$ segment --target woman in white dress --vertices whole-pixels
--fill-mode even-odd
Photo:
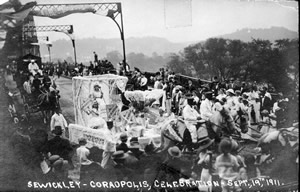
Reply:
[[[101,85],[100,87],[97,83],[95,86],[94,84],[94,92],[92,94],[92,98],[97,101],[97,102],[99,105],[100,106],[106,105],[106,103],[104,99],[102,90],[101,89]]]

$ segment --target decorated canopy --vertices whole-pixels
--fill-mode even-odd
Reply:
[[[128,80],[127,77],[109,74],[104,75],[91,76],[77,77],[73,77],[72,81],[73,97],[74,108],[75,116],[75,123],[84,126],[90,127],[90,123],[92,123],[93,117],[101,117],[105,120],[114,120],[118,113],[122,104],[121,102],[119,90],[125,91],[125,87]]]

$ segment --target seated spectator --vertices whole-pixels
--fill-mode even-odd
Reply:
[[[79,138],[79,143],[80,147],[77,148],[76,151],[77,156],[79,160],[79,163],[82,165],[89,165],[93,162],[89,160],[88,157],[90,153],[89,149],[86,146],[87,142],[85,138]]]

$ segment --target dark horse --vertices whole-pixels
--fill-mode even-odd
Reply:
[[[38,104],[42,113],[45,124],[47,121],[48,123],[50,119],[52,114],[54,113],[55,109],[60,108],[59,101],[59,97],[60,97],[57,90],[51,90],[48,86],[44,86],[41,91],[41,93],[38,97]]]

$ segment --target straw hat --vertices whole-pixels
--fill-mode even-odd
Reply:
[[[87,140],[84,138],[82,137],[78,139],[78,141],[80,145],[84,145],[87,144]]]
[[[203,137],[203,140],[199,142],[200,147],[196,150],[198,151],[201,151],[207,148],[213,144],[214,143],[214,139],[211,140],[209,137],[205,137],[204,139]]]
[[[226,92],[230,93],[234,95],[235,95],[235,93],[233,89],[228,89]]]
[[[94,88],[101,88],[101,86],[97,84],[96,85],[95,83]]]
[[[169,155],[175,158],[180,158],[182,156],[182,152],[180,150],[177,146],[174,146],[168,149],[168,151]]]
[[[124,153],[124,151],[120,150],[119,151],[115,151],[112,156],[112,159],[115,160],[121,159],[125,159],[128,155],[127,153]]]

